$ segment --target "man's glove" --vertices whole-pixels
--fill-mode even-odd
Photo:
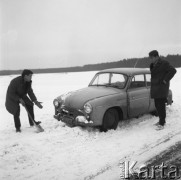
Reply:
[[[41,109],[44,107],[40,104],[43,102],[40,102],[36,100],[36,101],[33,102]]]
[[[25,107],[25,103],[24,100],[20,98],[19,100],[23,107],[24,105]]]

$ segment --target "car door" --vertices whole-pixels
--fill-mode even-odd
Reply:
[[[155,106],[154,99],[151,99],[150,89],[151,85],[151,74],[145,74],[147,87],[149,91],[149,95],[150,93],[149,98],[150,98],[149,101],[149,112],[151,112],[155,110]]]
[[[147,88],[146,83],[145,75],[144,74],[140,74],[138,75],[134,75],[131,80],[130,85],[127,92],[128,94],[128,116],[131,117],[136,117],[143,114],[148,112],[149,108],[149,102],[150,90]]]

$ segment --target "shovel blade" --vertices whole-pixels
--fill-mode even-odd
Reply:
[[[42,132],[44,132],[44,129],[39,125],[35,125],[37,132],[37,133]]]

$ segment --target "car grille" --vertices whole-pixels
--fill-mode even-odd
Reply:
[[[61,114],[64,116],[67,116],[72,118],[76,118],[77,116],[84,115],[83,112],[80,111],[74,108],[67,107],[63,107],[61,110]]]

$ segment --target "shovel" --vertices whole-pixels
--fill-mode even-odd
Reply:
[[[24,106],[27,112],[35,127],[37,131],[37,133],[41,132],[45,131],[44,130],[41,126],[36,124],[35,120],[33,119],[26,106]]]

